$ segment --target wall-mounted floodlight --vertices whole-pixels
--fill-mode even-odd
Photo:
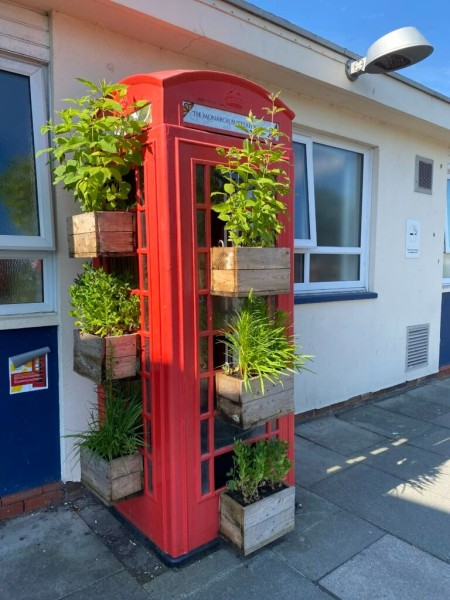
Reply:
[[[391,72],[414,64],[426,58],[433,52],[433,48],[421,33],[414,27],[404,27],[391,32],[382,37],[372,44],[368,50],[367,56],[359,60],[348,60],[346,66],[346,75],[352,81],[356,80],[362,73],[378,74]]]

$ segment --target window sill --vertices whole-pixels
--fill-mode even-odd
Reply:
[[[378,294],[374,292],[364,292],[335,292],[327,293],[305,294],[298,293],[294,295],[294,304],[304,304],[328,302],[332,302],[356,300],[374,299],[378,298]]]

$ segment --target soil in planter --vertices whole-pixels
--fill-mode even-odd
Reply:
[[[242,506],[244,507],[248,506],[273,495],[282,490],[286,488],[286,485],[282,483],[277,485],[273,487],[268,485],[259,488],[259,495],[258,499],[254,501],[249,503],[245,503],[241,492],[235,491],[227,490],[227,494],[234,500]]]

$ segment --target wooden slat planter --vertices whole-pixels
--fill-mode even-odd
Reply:
[[[217,409],[224,417],[243,429],[247,429],[264,423],[271,419],[292,413],[294,409],[294,383],[293,374],[289,373],[282,377],[282,382],[274,384],[264,381],[264,395],[258,378],[254,378],[250,381],[251,391],[246,391],[242,380],[224,373],[216,373],[215,379],[216,383]]]
[[[277,492],[252,504],[245,506],[241,505],[226,492],[222,493],[220,497],[220,532],[242,550],[245,556],[252,553],[265,545],[294,530],[295,518],[295,488],[290,486],[284,488]]]
[[[104,338],[74,330],[74,357],[73,368],[75,372],[100,384],[107,378],[116,380],[136,376],[138,369],[138,358],[139,338],[138,334],[128,334],[120,336],[111,336]]]
[[[110,462],[93,453],[88,448],[80,448],[81,479],[82,483],[101,499],[107,506],[115,503],[143,490],[143,457],[139,453],[114,459]]]
[[[133,255],[136,251],[136,218],[135,213],[122,211],[99,211],[75,215],[67,219],[68,231],[69,256],[74,258],[107,257]]]
[[[252,289],[254,295],[276,295],[290,292],[290,248],[252,248],[218,247],[211,249],[211,294],[216,295],[236,297],[246,297]]]

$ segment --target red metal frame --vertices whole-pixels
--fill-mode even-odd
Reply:
[[[152,121],[145,140],[144,166],[139,175],[137,217],[138,253],[141,308],[141,375],[143,386],[144,425],[147,443],[144,450],[145,468],[144,494],[119,504],[117,509],[169,557],[179,558],[215,539],[218,534],[218,497],[225,481],[215,482],[221,461],[229,460],[232,444],[231,439],[222,447],[216,447],[215,434],[218,424],[214,407],[214,371],[219,365],[213,362],[217,331],[213,322],[213,304],[219,303],[209,295],[209,249],[214,241],[210,203],[210,171],[219,162],[216,147],[236,144],[240,135],[183,123],[183,102],[187,101],[244,115],[251,111],[264,117],[263,107],[268,106],[268,93],[259,86],[233,75],[209,71],[179,71],[136,76],[125,79],[130,100],[147,99],[152,105]],[[252,433],[251,440],[276,435],[290,442],[290,451],[293,458],[293,415],[277,420]],[[293,219],[288,217],[278,245],[293,247]],[[293,113],[288,109],[276,116],[280,129],[290,136]],[[292,294],[278,296],[278,306],[292,315],[293,301]],[[292,195],[288,199],[288,213],[292,214]],[[203,181],[196,181],[203,171]],[[288,481],[293,482],[292,470]]]

